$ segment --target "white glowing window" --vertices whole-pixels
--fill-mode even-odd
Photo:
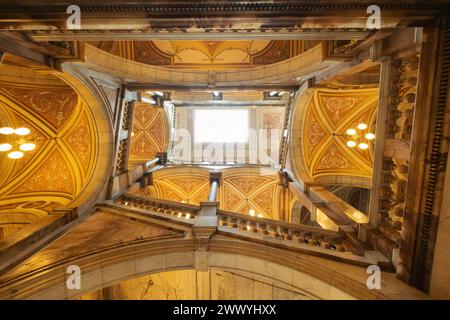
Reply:
[[[249,119],[248,110],[244,109],[196,109],[194,115],[194,138],[196,143],[243,143],[248,141],[248,131]]]

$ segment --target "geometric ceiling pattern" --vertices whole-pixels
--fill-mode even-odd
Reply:
[[[13,127],[28,127],[31,131],[30,136],[36,139],[36,148],[30,152],[26,152],[23,158],[15,160],[9,159],[6,152],[0,153],[0,226],[2,230],[1,238],[44,216],[56,207],[67,205],[81,193],[92,175],[97,153],[97,135],[94,124],[94,119],[87,106],[70,87],[59,81],[56,86],[54,81],[50,84],[29,84],[0,81],[0,127],[6,126]],[[13,136],[3,136],[1,142],[14,143]]]
[[[210,189],[209,178],[209,174],[208,170],[200,168],[175,168],[171,169],[164,169],[156,171],[153,175],[153,184],[147,188],[148,195],[152,197],[198,205],[202,202],[207,201]]]
[[[218,191],[218,199],[220,202],[220,209],[245,214],[249,214],[249,210],[253,209],[256,214],[261,214],[267,218],[277,219],[279,214],[280,194],[282,189],[279,184],[278,173],[274,170],[265,169],[264,175],[256,169],[246,168],[221,169],[223,174],[222,181]],[[199,205],[202,202],[207,201],[210,189],[209,174],[209,170],[205,168],[166,168],[154,172],[153,177],[153,185],[149,186],[146,190],[137,192],[151,197]]]
[[[152,65],[160,65],[187,68],[229,69],[276,63],[293,57],[307,50],[317,44],[317,41],[283,40],[235,40],[218,41],[196,40],[155,40],[153,41],[103,41],[91,42],[91,44],[101,49],[129,60]]]
[[[219,195],[221,209],[245,214],[249,214],[249,210],[253,209],[256,214],[262,214],[265,218],[278,219],[279,215],[280,196],[282,189],[279,183],[279,174],[274,170],[264,169],[264,172],[257,172],[260,170],[247,168],[234,168],[232,169],[227,169],[223,171],[223,181]]]
[[[145,162],[154,158],[158,152],[164,152],[167,150],[169,143],[169,125],[167,116],[164,109],[153,107],[148,104],[136,103],[134,114],[132,137],[129,161],[132,162]]]
[[[369,143],[369,148],[363,151],[358,148],[349,148],[346,144],[347,140],[346,136],[333,136],[333,133],[345,134],[348,128],[356,128],[357,124],[362,123],[368,124],[368,131],[375,133],[375,120],[378,98],[378,89],[339,90],[325,89],[315,89],[305,93],[308,97],[304,100],[306,104],[298,106],[303,108],[301,120],[295,123],[295,130],[300,130],[300,150],[295,151],[301,155],[294,155],[294,161],[302,161],[303,172],[311,179],[328,176],[347,176],[367,178],[371,179],[373,163],[372,157],[373,153],[373,143]]]

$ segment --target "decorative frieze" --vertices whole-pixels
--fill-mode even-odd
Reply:
[[[125,139],[121,140],[118,148],[116,160],[116,175],[123,174],[126,170],[127,157],[128,149],[128,139]]]
[[[379,212],[379,221],[378,230],[369,234],[369,242],[376,248],[391,258],[393,250],[399,247],[404,220],[404,212],[409,162],[409,149],[411,145],[411,136],[416,98],[419,57],[416,53],[405,57],[394,57],[391,63],[389,99],[385,137],[390,140],[392,145],[399,144],[406,146],[406,157],[402,154],[388,151],[389,145],[385,146],[382,168]]]

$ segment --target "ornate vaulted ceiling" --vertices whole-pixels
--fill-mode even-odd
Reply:
[[[297,173],[305,180],[325,181],[331,177],[358,177],[370,179],[372,175],[372,144],[367,151],[356,148],[349,148],[346,144],[347,138],[343,136],[333,136],[333,133],[345,134],[347,129],[356,128],[357,124],[363,122],[369,125],[370,131],[375,132],[374,124],[378,98],[378,89],[363,89],[345,90],[323,89],[310,89],[299,100],[294,117],[292,150],[293,162]]]
[[[281,190],[277,171],[271,169],[239,168],[232,169],[224,169],[222,183],[219,189],[218,199],[223,210],[248,214],[250,209],[254,209],[256,214],[261,214],[267,218],[277,219],[279,215],[280,194]],[[210,189],[209,176],[209,170],[205,168],[169,168],[154,172],[153,185],[146,190],[145,194],[151,197],[199,205],[200,202],[207,201]]]
[[[267,40],[217,41],[173,40],[157,40],[155,41],[130,41],[98,42],[92,43],[100,48],[125,58],[146,64],[170,66],[189,68],[213,68],[217,69],[242,67],[275,63],[292,57],[303,52],[312,46],[315,42],[309,41]]]
[[[156,108],[147,104],[137,103],[135,108],[134,115],[132,139],[129,162],[144,162],[155,158],[157,153],[166,151],[169,143],[169,125],[166,113],[163,108]]]
[[[86,104],[72,89],[56,78],[47,75],[47,80],[26,82],[4,77],[0,78],[0,127],[6,126],[15,127],[25,126],[31,129],[30,137],[36,138],[36,149],[26,153],[22,159],[16,160],[8,159],[6,153],[0,153],[1,174],[0,179],[0,228],[2,232],[1,238],[44,216],[56,207],[67,205],[81,193],[92,175],[96,156],[98,140],[93,117]],[[14,142],[12,137],[2,136],[2,142]]]
[[[278,174],[275,170],[271,170],[265,169],[262,171],[258,169],[249,169],[244,168],[240,169],[232,169],[224,170],[223,175],[223,183],[219,197],[221,203],[222,209],[237,212],[248,214],[250,209],[254,209],[256,214],[261,214],[266,218],[278,219],[279,215],[280,194],[281,190]]]
[[[153,185],[148,188],[149,195],[152,197],[169,200],[194,204],[198,204],[203,201],[207,201],[210,187],[209,184],[209,174],[208,170],[200,168],[175,168],[173,169],[166,169],[155,172]]]

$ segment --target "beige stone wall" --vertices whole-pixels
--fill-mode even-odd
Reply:
[[[255,278],[243,272],[235,271],[225,271],[218,269],[212,269],[205,272],[191,270],[169,271],[131,279],[110,287],[78,297],[81,300],[99,300],[103,299],[116,300],[208,300],[233,300],[237,299],[252,300],[270,300],[285,299],[294,300],[317,299],[318,297],[294,286],[269,279]],[[351,297],[344,294],[340,296],[336,294],[335,298],[342,298],[346,299]]]

